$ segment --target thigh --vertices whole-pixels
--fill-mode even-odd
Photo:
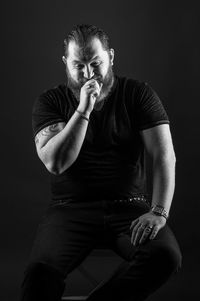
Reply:
[[[30,263],[35,262],[44,262],[47,264],[51,265],[66,275],[74,269],[91,251],[95,243],[96,235],[99,230],[99,219],[95,216],[97,211],[87,208],[70,205],[66,206],[57,206],[48,208],[39,225],[37,230],[35,239],[32,248],[29,261]]]
[[[154,252],[154,249],[166,249],[177,255],[179,257],[181,257],[180,253],[180,249],[176,239],[170,227],[166,223],[165,227],[160,230],[156,237],[152,240],[148,240],[144,243],[138,246],[134,246],[131,243],[131,237],[132,231],[130,228],[131,222],[143,214],[149,211],[150,206],[142,201],[140,201],[133,204],[119,207],[116,211],[116,208],[110,218],[110,236],[113,238],[110,240],[111,244],[111,248],[120,256],[126,260],[130,261],[133,257],[135,253],[138,249],[143,249],[150,252]]]
[[[147,254],[152,254],[153,255],[157,253],[158,252],[171,254],[172,256],[177,258],[178,261],[181,261],[181,254],[179,246],[177,241],[172,231],[168,225],[165,225],[158,233],[156,237],[152,240],[148,240],[142,244],[137,246],[134,246],[131,242],[131,231],[129,230],[126,232],[120,233],[122,234],[114,238],[112,242],[112,247],[113,251],[123,258],[128,261],[131,261],[134,257],[137,251],[143,251]]]

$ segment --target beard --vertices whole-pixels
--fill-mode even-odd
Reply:
[[[108,95],[111,90],[112,87],[114,82],[114,75],[111,64],[110,64],[107,72],[104,78],[103,79],[101,75],[97,75],[92,78],[93,79],[97,81],[99,85],[102,84],[103,84],[101,89],[100,94],[96,99],[96,102],[98,102],[105,99]],[[83,78],[81,79],[77,82],[72,78],[70,74],[67,66],[66,65],[67,83],[67,87],[70,89],[77,100],[79,103],[80,99],[80,91],[82,87],[88,80]]]

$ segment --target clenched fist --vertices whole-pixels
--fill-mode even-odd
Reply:
[[[90,113],[93,109],[97,98],[100,94],[103,83],[99,85],[97,81],[93,79],[90,80],[88,80],[82,87],[80,93],[80,98],[79,109],[81,112]]]

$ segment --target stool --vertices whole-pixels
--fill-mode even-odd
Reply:
[[[89,279],[90,284],[92,284],[93,288],[88,295],[80,295],[63,296],[61,300],[64,301],[81,301],[86,300],[89,294],[91,294],[93,290],[96,290],[98,286],[100,286],[104,280],[104,279],[100,281],[96,280],[96,279],[92,274],[92,273],[88,271],[88,269],[84,266],[84,262],[77,267],[77,269],[88,281]],[[117,266],[123,261],[123,260],[111,250],[107,248],[104,246],[97,246],[92,252],[90,256],[94,257],[107,258],[109,257],[110,259],[111,257],[117,261],[113,264]]]

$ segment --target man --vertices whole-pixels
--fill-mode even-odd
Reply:
[[[102,244],[113,250],[126,261],[99,287],[88,296],[87,300],[144,300],[164,283],[180,267],[181,255],[176,239],[166,223],[169,213],[174,191],[175,175],[175,157],[169,125],[169,119],[158,96],[147,83],[114,75],[112,67],[114,60],[114,50],[110,48],[107,35],[100,29],[91,25],[77,25],[64,41],[65,54],[62,59],[65,65],[68,82],[46,91],[36,99],[33,109],[33,131],[38,155],[51,175],[52,198],[38,229],[23,282],[21,300],[60,300],[65,286],[64,281],[68,274],[78,266],[95,247]],[[148,199],[146,193],[144,155],[145,150],[153,159],[153,183],[152,200]]]

